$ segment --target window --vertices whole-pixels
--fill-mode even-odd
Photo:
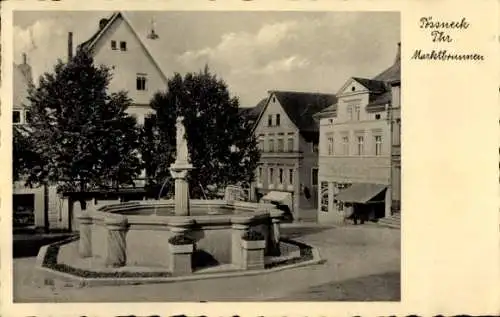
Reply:
[[[294,138],[289,137],[287,141],[287,148],[288,152],[293,152],[294,150]]]
[[[288,183],[289,185],[293,185],[294,181],[294,171],[293,169],[289,169],[289,178]]]
[[[355,106],[355,120],[359,121],[360,119],[360,106]]]
[[[144,91],[146,90],[146,85],[147,79],[145,74],[138,74],[136,80],[136,86],[137,90]]]
[[[376,114],[375,117],[376,120],[379,120],[381,118],[380,114]]]
[[[117,50],[117,45],[116,41],[112,40],[111,43],[111,49],[113,50]]]
[[[121,51],[125,51],[127,50],[127,46],[125,41],[121,41],[120,44],[120,49]]]
[[[272,125],[272,115],[268,115],[268,126],[271,127]]]
[[[334,140],[333,135],[329,134],[327,138],[328,146],[328,152],[327,152],[329,156],[334,155]]]
[[[257,183],[261,183],[262,181],[262,177],[263,171],[262,167],[259,167],[258,170],[257,179]]]
[[[30,121],[31,115],[30,111],[26,110],[28,111],[25,111],[25,123],[29,123]]]
[[[274,152],[275,148],[274,150],[274,141],[275,140],[271,139],[269,141],[269,152]]]
[[[348,136],[344,136],[342,139],[343,147],[343,154],[345,155],[349,155],[349,138]]]
[[[348,115],[349,120],[353,120],[353,110],[351,105],[349,105],[347,109]]]
[[[274,182],[274,168],[269,168],[269,178],[268,182],[271,186]]]
[[[259,139],[258,144],[258,149],[261,151],[265,150],[264,149],[264,139]]]
[[[364,137],[362,136],[358,136],[357,139],[357,155],[363,155],[364,149]]]
[[[275,125],[278,126],[280,126],[280,114],[276,114],[276,121]]]
[[[13,111],[13,115],[12,119],[14,124],[20,124],[21,122],[21,112],[17,110],[15,110]]]
[[[312,171],[312,177],[311,182],[312,180],[312,186],[317,186],[318,184],[318,168],[313,168]]]
[[[279,168],[279,184],[281,185],[283,184],[283,180],[284,176],[283,173],[283,169],[281,168]]]
[[[382,151],[382,137],[380,135],[376,135],[378,136],[375,136],[375,154],[376,156],[380,156]]]
[[[280,152],[284,152],[284,140],[281,138],[277,140],[277,151]]]

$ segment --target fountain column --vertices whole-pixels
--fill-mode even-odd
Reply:
[[[183,121],[184,117],[178,117],[176,124],[176,161],[171,165],[170,170],[172,176],[175,180],[175,215],[182,216],[187,216],[190,214],[189,209],[189,185],[187,181],[187,175],[189,171],[193,169],[193,167],[189,162],[189,155],[187,145],[186,134]]]

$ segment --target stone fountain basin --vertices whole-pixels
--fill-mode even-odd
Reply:
[[[128,225],[125,238],[126,244],[127,266],[168,267],[170,255],[168,244],[168,239],[176,234],[175,229],[187,223],[189,236],[195,239],[196,252],[192,255],[195,268],[215,265],[232,264],[232,252],[240,252],[238,248],[234,248],[233,241],[242,231],[235,228],[244,223],[248,228],[260,232],[266,239],[266,252],[270,250],[272,230],[272,217],[280,217],[282,212],[273,205],[269,204],[219,200],[190,200],[190,216],[175,216],[174,211],[174,200],[163,200],[159,201],[146,201],[106,205],[88,212],[92,220],[91,235],[93,260],[98,263],[104,260],[106,256],[106,248],[107,230],[104,221],[109,218],[126,218]]]

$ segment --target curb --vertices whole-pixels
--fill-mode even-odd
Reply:
[[[185,281],[202,280],[222,278],[251,276],[272,273],[306,266],[323,264],[327,261],[322,259],[319,252],[316,247],[311,247],[312,259],[306,261],[265,269],[246,271],[238,271],[215,273],[194,273],[194,275],[166,277],[143,277],[121,278],[88,278],[80,277],[67,273],[54,270],[43,265],[44,260],[48,249],[52,244],[42,247],[37,257],[35,268],[41,275],[41,279],[44,285],[49,285],[55,283],[54,279],[71,284],[76,287],[116,286],[121,285],[156,284],[169,283]]]

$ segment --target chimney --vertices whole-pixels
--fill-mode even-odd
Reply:
[[[401,49],[401,42],[398,42],[397,52],[395,60],[395,63],[400,63]]]
[[[72,59],[73,55],[73,34],[74,33],[70,32],[68,34],[68,62]]]
[[[108,19],[104,18],[100,20],[99,23],[99,29],[101,29],[105,27],[108,22]]]
[[[26,65],[27,63],[27,55],[28,54],[24,53],[22,55],[23,64]]]

